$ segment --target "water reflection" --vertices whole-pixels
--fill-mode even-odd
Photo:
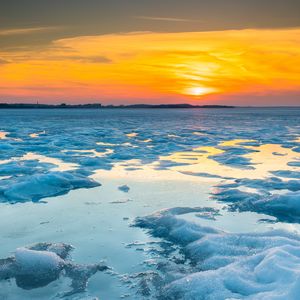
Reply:
[[[41,163],[47,163],[55,165],[55,167],[51,168],[49,168],[53,171],[59,171],[61,172],[65,171],[69,171],[74,170],[78,168],[78,165],[74,163],[71,163],[65,162],[57,158],[48,157],[46,156],[30,152],[19,158],[21,160],[36,160],[40,162]]]
[[[179,163],[184,165],[170,167],[172,170],[192,175],[207,173],[222,177],[245,178],[262,178],[270,176],[270,172],[278,170],[288,170],[293,171],[297,168],[287,164],[294,160],[298,160],[300,155],[292,149],[282,147],[281,145],[273,144],[268,144],[256,146],[251,146],[243,145],[243,148],[251,150],[251,152],[239,156],[239,157],[248,159],[252,168],[237,168],[233,166],[223,164],[212,158],[212,156],[221,155],[228,151],[224,147],[228,147],[235,146],[241,143],[249,142],[252,140],[234,140],[222,142],[217,147],[199,147],[190,151],[178,152],[168,156],[161,156],[160,161],[168,160],[169,161]],[[218,147],[223,147],[222,150]]]

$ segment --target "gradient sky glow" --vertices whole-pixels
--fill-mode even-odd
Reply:
[[[103,1],[38,1],[28,0],[22,11],[19,0],[1,4],[0,21],[0,102],[29,102],[52,103],[68,102],[73,103],[95,102],[120,104],[125,103],[175,103],[249,105],[300,105],[300,6],[298,1],[237,1],[233,0],[223,1],[176,1],[112,1],[108,4]],[[19,5],[18,11],[15,6],[18,1]]]

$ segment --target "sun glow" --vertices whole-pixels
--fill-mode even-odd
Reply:
[[[133,102],[170,102],[204,100],[208,103],[219,102],[237,95],[238,103],[243,104],[246,95],[250,95],[248,104],[253,104],[252,96],[284,95],[284,99],[289,95],[300,92],[300,29],[264,30],[252,30],[235,30],[207,32],[161,33],[140,32],[136,33],[87,36],[57,40],[42,50],[26,50],[0,51],[0,87],[0,96],[4,99],[36,99],[48,101],[62,101],[62,99],[80,102],[98,99],[102,102]]]
[[[211,93],[216,92],[216,89],[208,87],[203,87],[197,86],[199,87],[193,87],[187,88],[184,90],[184,94],[190,95],[193,96],[199,96],[206,95]]]

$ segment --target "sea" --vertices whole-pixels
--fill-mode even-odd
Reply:
[[[0,300],[84,299],[88,300],[145,299],[198,299],[300,299],[300,107],[253,108],[236,108],[144,109],[110,108],[90,109],[0,109]]]

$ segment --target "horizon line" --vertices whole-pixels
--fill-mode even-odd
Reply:
[[[139,108],[144,108],[142,106],[146,106],[145,108],[150,107],[156,108],[170,106],[180,108],[180,106],[184,106],[192,108],[203,108],[207,107],[226,108],[300,108],[300,105],[264,105],[256,106],[249,105],[245,105],[213,104],[201,104],[179,103],[159,103],[155,104],[147,103],[118,104],[103,104],[98,102],[84,103],[63,103],[65,102],[59,103],[31,103],[13,102],[15,103],[0,102],[0,108],[4,109],[3,106],[21,106],[16,108],[21,108],[25,106],[33,106],[32,108],[40,106],[45,106],[61,108],[66,107],[94,106],[95,107],[108,108],[112,107],[117,108]]]

